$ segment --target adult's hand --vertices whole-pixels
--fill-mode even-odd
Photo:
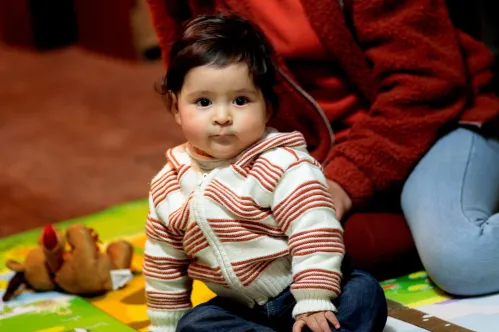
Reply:
[[[329,191],[332,196],[333,201],[335,206],[336,216],[339,221],[344,217],[344,215],[348,213],[352,207],[352,201],[350,197],[344,189],[335,181],[327,180]]]

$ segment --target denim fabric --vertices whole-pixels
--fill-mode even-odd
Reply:
[[[291,331],[294,323],[292,311],[296,302],[290,291],[286,289],[283,293],[269,301],[265,305],[249,308],[229,300],[217,297],[192,309],[183,316],[177,327],[178,332],[202,332],[206,331],[227,332],[252,332]],[[376,280],[367,273],[358,270],[354,270],[345,276],[341,296],[333,302],[338,310],[336,314],[341,326],[341,330],[336,330],[331,326],[331,331],[362,331],[371,332],[382,331],[385,325],[387,317],[387,305],[383,291]],[[306,328],[302,331],[310,330]]]
[[[445,291],[458,295],[478,295],[499,291],[499,139],[481,136],[478,132],[463,128],[458,128],[441,138],[427,153],[415,168],[404,185],[401,202],[404,213],[414,238],[420,256],[424,266],[435,283]]]

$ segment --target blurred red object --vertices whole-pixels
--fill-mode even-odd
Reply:
[[[34,43],[32,29],[31,18],[28,0],[2,0],[0,3],[0,38],[5,44],[13,46],[27,47],[31,48],[34,47]]]
[[[134,4],[134,0],[75,0],[74,3],[77,19],[79,40],[79,45],[88,50],[113,57],[130,60],[134,60],[138,59],[138,54],[133,41],[133,34],[131,24],[131,14]]]
[[[379,280],[383,280],[400,276],[422,269],[423,267],[419,258],[411,233],[403,215],[400,213],[390,213],[374,212],[372,213],[356,213],[350,216],[344,225],[344,239],[347,255],[354,267],[368,271],[372,274]]]
[[[76,18],[74,10],[73,1],[65,0],[2,0],[0,3],[0,40],[9,46],[41,50],[50,49],[68,45],[74,43],[77,38]]]

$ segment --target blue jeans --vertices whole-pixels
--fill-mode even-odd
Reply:
[[[484,294],[499,291],[499,139],[483,136],[474,131],[463,128],[458,128],[441,138],[427,153],[415,168],[407,180],[402,191],[401,205],[414,239],[423,264],[429,275],[438,286],[450,293],[463,296]]]
[[[249,308],[224,298],[217,297],[192,309],[183,316],[177,327],[177,332],[205,332],[209,331],[224,332],[262,332],[281,331],[291,332],[294,321],[292,311],[296,302],[291,292],[287,289],[277,297],[269,301],[265,305]],[[383,331],[387,318],[387,305],[383,291],[376,280],[368,274],[357,270],[345,274],[341,296],[332,302],[336,305],[338,311],[336,315],[341,325],[340,331],[363,331],[370,332]],[[339,331],[332,327],[332,331]],[[304,327],[303,331],[310,331]]]

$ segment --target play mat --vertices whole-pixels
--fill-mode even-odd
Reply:
[[[96,214],[63,222],[56,226],[62,229],[73,223],[83,223],[96,230],[103,244],[116,239],[126,239],[134,245],[134,255],[132,267],[136,277],[123,288],[100,297],[84,298],[54,292],[34,293],[26,291],[7,303],[0,302],[0,331],[38,332],[89,331],[146,331],[148,324],[145,305],[144,282],[141,270],[145,238],[144,229],[144,219],[147,214],[147,200],[142,200],[113,207]],[[499,331],[499,295],[468,299],[453,299],[436,289],[427,276],[425,272],[421,271],[401,278],[385,281],[381,283],[390,302],[390,316],[385,332],[447,331],[481,331],[488,332]],[[0,296],[4,291],[12,273],[5,268],[5,260],[10,259],[22,261],[28,251],[36,245],[40,230],[36,229],[31,231],[0,239]],[[194,305],[209,299],[214,295],[201,283],[195,282],[192,300]]]

